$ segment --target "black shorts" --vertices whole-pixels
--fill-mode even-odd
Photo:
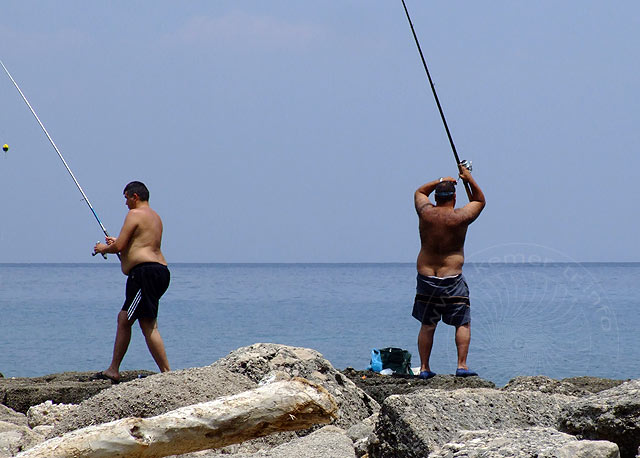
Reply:
[[[147,262],[136,265],[132,268],[129,274],[126,285],[126,297],[122,310],[127,312],[127,316],[129,320],[135,320],[139,318],[157,318],[159,301],[160,297],[164,294],[168,287],[170,282],[170,273],[167,266],[154,262]]]
[[[445,278],[417,275],[417,287],[412,316],[420,321],[424,325],[436,325],[441,319],[447,324],[458,327],[470,322],[470,312],[469,289],[463,274]]]

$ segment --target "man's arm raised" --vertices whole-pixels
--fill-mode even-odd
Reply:
[[[469,223],[473,222],[480,214],[486,205],[485,197],[481,189],[467,168],[461,165],[460,170],[460,177],[464,182],[469,184],[471,191],[470,202],[460,209],[460,212],[468,219]]]
[[[449,181],[456,183],[455,179],[451,177],[445,177],[434,180],[423,185],[416,190],[414,197],[415,207],[418,214],[420,214],[423,209],[429,206],[434,206],[434,204],[430,201],[429,196],[435,189],[440,182]]]

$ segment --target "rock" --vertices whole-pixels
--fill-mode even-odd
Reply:
[[[378,403],[355,385],[350,379],[337,370],[318,352],[311,349],[267,343],[258,343],[233,351],[227,356],[217,361],[212,365],[245,375],[257,383],[264,378],[277,373],[281,378],[284,373],[292,377],[302,377],[310,381],[321,385],[327,389],[337,402],[339,409],[338,418],[333,425],[346,429],[377,412],[380,408]]]
[[[256,387],[255,383],[242,375],[233,373],[219,367],[208,366],[203,367],[160,373],[126,383],[117,384],[84,401],[56,426],[52,434],[57,435],[90,425],[95,425],[129,417],[138,417],[145,418],[165,413],[178,408],[202,402],[210,401],[222,396],[236,394]]]
[[[110,381],[98,380],[90,380],[94,372],[67,372],[58,374],[53,374],[41,377],[29,378],[0,378],[0,402],[14,410],[25,414],[31,406],[37,405],[49,400],[55,403],[78,404],[84,400],[111,386]],[[127,381],[135,379],[139,376],[146,376],[153,373],[148,371],[123,371],[122,376],[122,381]]]
[[[616,458],[620,457],[617,445],[606,441],[579,441],[573,436],[558,431],[552,428],[538,427],[524,429],[486,430],[460,432],[453,440],[437,450],[429,454],[429,458],[449,458],[454,456],[467,457],[527,457],[550,458]]]
[[[502,389],[505,391],[538,391],[544,393],[564,394],[570,396],[587,396],[619,385],[625,382],[624,380],[615,380],[592,377],[583,377],[567,378],[560,380],[552,379],[546,376],[518,376],[507,383]]]
[[[337,406],[327,390],[302,378],[295,378],[288,381],[282,381],[269,384],[231,396],[221,397],[213,401],[191,405],[149,418],[126,418],[69,432],[60,437],[56,437],[27,450],[21,456],[25,458],[55,458],[132,457],[136,456],[159,457],[221,447],[277,432],[305,429],[317,424],[328,424],[337,412]]]
[[[412,375],[403,375],[399,374],[387,375],[382,375],[373,371],[357,371],[352,368],[347,368],[342,373],[355,383],[357,386],[368,394],[380,404],[389,396],[395,394],[408,394],[425,388],[453,390],[463,388],[495,388],[495,384],[479,377],[456,377],[453,375],[437,375],[429,380],[424,380]]]
[[[606,440],[618,444],[622,458],[635,457],[640,445],[640,380],[633,380],[613,388],[576,400],[563,408],[560,417],[559,429],[570,434],[574,434],[581,438],[597,440]]]
[[[44,437],[25,426],[18,425],[0,420],[0,457],[8,457],[13,456],[22,451],[30,448],[44,441]]]
[[[379,415],[377,413],[365,419],[361,422],[353,426],[347,430],[347,436],[353,441],[355,452],[357,457],[361,457],[367,455],[371,436],[374,432],[376,423]]]
[[[0,420],[5,422],[12,423],[18,426],[27,426],[27,418],[24,414],[17,412],[10,408],[0,404]]]
[[[350,440],[343,429],[330,425],[317,430],[310,434],[279,446],[267,451],[263,451],[252,454],[239,454],[233,455],[233,458],[355,458],[353,443]],[[196,455],[200,458],[218,456],[220,455],[202,454],[203,455]]]
[[[27,413],[27,418],[29,427],[34,428],[38,426],[54,426],[73,413],[79,406],[75,404],[55,404],[50,400],[38,405],[30,407]]]
[[[407,395],[394,395],[387,398],[381,409],[375,431],[375,438],[372,442],[369,449],[371,457],[407,457],[424,456],[454,439],[461,430],[468,430],[543,427],[555,427],[561,408],[577,398],[561,395],[549,395],[536,392],[507,392],[491,389],[465,389],[451,391],[426,389]]]

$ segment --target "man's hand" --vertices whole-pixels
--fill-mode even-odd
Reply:
[[[106,238],[105,236],[106,244],[109,245],[113,245],[111,244],[115,243],[116,239],[115,237],[107,236]]]
[[[446,182],[447,181],[452,182],[456,184],[457,184],[457,180],[455,178],[451,177],[443,177],[438,181],[442,182]]]
[[[471,178],[471,173],[469,169],[462,165],[460,165],[459,168],[460,172],[459,177],[465,182],[469,182]]]
[[[105,249],[107,248],[107,245],[103,244],[104,243],[97,242],[94,247],[94,253],[99,254],[103,254]]]

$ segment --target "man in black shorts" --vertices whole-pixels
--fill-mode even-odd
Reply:
[[[416,190],[414,197],[416,210],[419,217],[419,227],[421,248],[417,261],[418,272],[416,294],[412,315],[422,323],[418,336],[418,347],[421,363],[419,378],[427,379],[437,375],[430,370],[429,362],[436,326],[441,318],[446,323],[456,327],[455,339],[458,356],[456,376],[466,377],[478,374],[469,369],[466,362],[470,340],[470,308],[468,287],[462,273],[464,261],[464,244],[468,227],[480,214],[485,205],[485,196],[467,168],[460,165],[460,178],[470,185],[471,194],[470,202],[461,208],[456,209],[455,179],[450,177],[443,178],[427,183]],[[435,191],[436,206],[431,203],[428,196]]]
[[[126,296],[124,305],[118,315],[118,323],[111,365],[104,371],[98,373],[95,377],[99,379],[107,379],[117,384],[120,380],[119,368],[126,352],[131,338],[131,329],[134,322],[138,321],[149,349],[160,371],[164,372],[170,369],[163,342],[157,327],[157,317],[159,300],[169,286],[170,274],[166,261],[161,251],[161,244],[163,228],[161,218],[149,205],[149,191],[143,183],[134,180],[126,186],[123,193],[129,210],[118,238],[106,237],[106,244],[96,243],[93,252],[103,254],[110,253],[119,254],[122,272],[128,276],[126,287]]]

